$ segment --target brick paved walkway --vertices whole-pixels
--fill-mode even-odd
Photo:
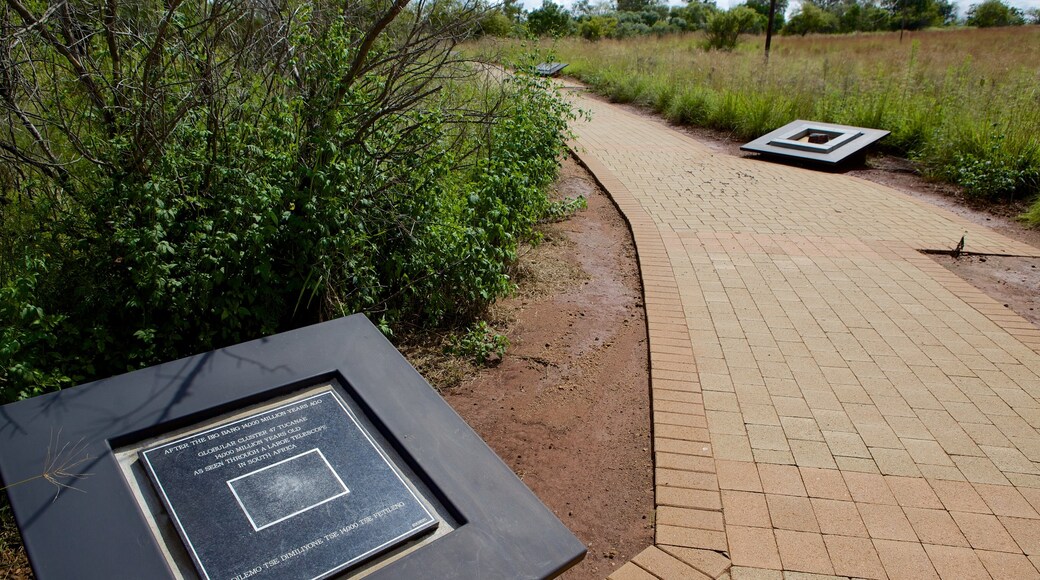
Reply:
[[[1040,578],[1040,330],[953,275],[917,250],[952,248],[964,234],[970,251],[1037,256],[1040,251],[882,186],[851,177],[804,170],[715,152],[664,124],[577,94],[577,104],[592,113],[592,121],[578,125],[573,150],[618,203],[631,225],[639,253],[650,334],[656,493],[656,544],[616,571],[611,578],[806,578],[804,573],[869,578]]]

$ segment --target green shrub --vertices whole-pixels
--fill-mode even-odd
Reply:
[[[200,35],[176,34],[164,41],[139,30],[162,50],[128,39],[120,47],[121,84],[101,33],[90,35],[92,63],[84,78],[69,71],[67,58],[41,30],[58,24],[22,25],[22,48],[35,56],[22,67],[46,64],[59,81],[8,94],[25,109],[46,102],[33,119],[50,138],[45,150],[21,124],[5,134],[7,150],[22,149],[20,161],[0,157],[0,399],[7,401],[353,312],[366,312],[386,330],[398,324],[457,324],[513,288],[506,269],[535,223],[554,211],[546,194],[564,150],[570,108],[545,80],[520,74],[489,83],[481,69],[451,58],[450,43],[411,45],[411,27],[392,28],[375,43],[368,67],[356,68],[361,24],[327,3],[287,4],[284,22],[274,13],[259,32],[281,34],[282,43],[258,43],[242,26],[241,4],[213,23],[192,4],[179,7],[175,25],[207,31]],[[100,11],[76,14],[84,31],[105,31]],[[165,8],[155,5],[156,14],[133,22],[145,28],[161,21]],[[100,90],[114,91],[104,99],[92,98]]]
[[[765,19],[757,12],[746,6],[737,6],[727,11],[714,13],[708,17],[705,29],[706,35],[706,48],[718,50],[733,50],[737,45],[740,34],[761,32],[765,26]]]
[[[826,11],[814,4],[805,2],[801,5],[798,11],[791,18],[783,29],[783,34],[788,35],[795,34],[804,36],[809,33],[822,34],[836,32],[839,28],[839,19],[835,14]]]
[[[1001,27],[1022,25],[1026,23],[1021,10],[1010,6],[999,0],[986,0],[982,3],[970,6],[965,23],[970,26],[987,27]]]

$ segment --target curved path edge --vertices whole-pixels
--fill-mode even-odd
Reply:
[[[721,510],[722,506],[700,387],[697,377],[689,332],[676,280],[664,241],[655,223],[623,183],[604,165],[574,141],[568,144],[573,155],[612,199],[627,223],[633,236],[642,283],[649,341],[652,428],[654,464],[657,469],[671,467],[685,471],[695,480],[700,493],[675,495],[674,488],[655,486],[655,543],[611,574],[610,579],[620,580],[658,578],[719,578],[729,574],[730,563]],[[702,527],[692,528],[669,525],[672,517],[701,522]]]

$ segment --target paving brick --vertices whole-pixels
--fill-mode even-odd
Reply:
[[[841,473],[837,470],[810,468],[804,467],[800,469],[803,482],[809,497],[842,500],[848,500],[852,499]]]
[[[608,576],[608,580],[658,580],[658,578],[633,563],[628,562]]]
[[[949,512],[972,547],[978,549],[1005,552],[1021,552],[1020,548],[1008,533],[1001,522],[994,515],[962,512]]]
[[[824,540],[836,575],[876,579],[883,579],[887,578],[876,549],[871,541],[865,538],[824,535]]]
[[[746,436],[723,434],[712,435],[711,441],[716,459],[751,462],[753,458],[750,444]]]
[[[674,546],[662,546],[661,549],[665,552],[691,566],[711,578],[717,578],[730,569],[730,560],[715,551],[680,547]]]
[[[661,524],[682,527],[695,528],[720,531],[724,530],[722,513],[718,511],[675,507],[671,506],[658,506],[656,513],[656,523]]]
[[[777,529],[774,534],[784,569],[821,574],[833,574],[833,569],[821,534]]]
[[[758,466],[763,489],[767,493],[801,496],[808,496],[801,478],[801,474],[797,467],[788,465],[775,465],[763,464]]]
[[[844,473],[852,472],[872,474],[876,474],[880,475],[880,471],[875,463],[872,459],[868,459],[849,457],[834,457],[839,470]]]
[[[942,508],[937,510],[906,507],[904,512],[918,538],[924,543],[952,546],[968,547],[969,544],[948,512]]]
[[[668,545],[724,551],[727,544],[726,533],[720,531],[689,528],[658,524],[656,528],[656,544],[661,545]]]
[[[900,506],[935,509],[943,509],[943,505],[926,480],[922,478],[912,478],[893,476],[885,476],[888,486]]]
[[[723,489],[761,492],[762,488],[757,467],[754,462],[745,462],[716,460],[716,472],[720,488]]]
[[[953,461],[941,446],[933,440],[926,440],[907,438],[900,438],[901,442],[911,457],[918,466],[921,464],[945,466],[954,466]]]
[[[1040,580],[1040,574],[1026,556],[1019,554],[1013,554],[976,550],[975,554],[983,564],[993,580]]]
[[[923,580],[939,578],[927,554],[921,544],[914,542],[904,542],[877,539],[873,542],[883,565],[889,577],[894,580]]]
[[[726,534],[728,539],[730,556],[734,566],[743,566],[756,568],[781,569],[781,562],[772,529],[767,529],[736,526],[727,526]]]
[[[722,510],[720,495],[717,491],[697,490],[664,486],[658,485],[655,489],[655,496],[658,505],[666,505],[698,509]]]
[[[679,580],[707,580],[709,576],[656,547],[651,546],[633,558],[632,562],[660,578],[673,578]]]
[[[811,501],[821,533],[845,536],[868,537],[868,533],[854,502],[850,502],[815,498]]]
[[[917,541],[918,539],[904,513],[900,507],[891,505],[858,503],[857,507],[871,538],[878,539],[909,541]]]
[[[788,440],[797,465],[805,467],[813,467],[837,469],[837,466],[827,444],[823,442],[798,440]]]
[[[975,484],[975,489],[989,507],[993,514],[1000,516],[1011,516],[1025,518],[1036,519],[1040,517],[1023,495],[1013,487],[983,484]],[[1039,527],[1040,522],[1036,522]]]
[[[783,430],[789,439],[794,439],[816,441],[824,441],[823,435],[814,418],[798,417],[781,417],[781,422]]]
[[[918,477],[922,474],[911,456],[905,450],[899,449],[892,449],[877,447],[868,447],[876,463],[882,474],[887,475]]]
[[[823,435],[833,455],[837,456],[863,458],[873,459],[869,451],[857,433],[829,431],[823,431]]]
[[[998,516],[998,520],[1010,534],[1024,553],[1030,556],[1040,556],[1040,523],[1033,519],[1028,519],[1002,516]]]
[[[842,474],[851,495],[856,502],[897,505],[897,501],[889,489],[884,477],[878,474],[850,472],[845,470]]]
[[[929,483],[947,510],[952,511],[979,513],[992,513],[989,507],[971,484],[967,482],[933,480]]]
[[[988,483],[1000,485],[1009,485],[1010,483],[1007,479],[988,458],[984,457],[967,456],[953,455],[952,458],[960,470],[965,476],[969,482],[976,483]]]
[[[811,532],[819,532],[820,528],[817,522],[813,507],[809,499],[805,497],[770,494],[766,494],[771,522],[775,528]]]
[[[722,496],[723,514],[727,525],[733,525],[771,528],[772,524],[770,518],[765,495],[760,493],[722,490]]]
[[[711,473],[715,472],[715,462],[711,457],[661,452],[655,453],[655,465],[662,468],[685,471],[693,471],[707,473]]]
[[[924,544],[924,548],[940,577],[944,580],[989,580],[990,577],[982,563],[971,549],[962,547],[940,546]]]
[[[680,471],[671,469],[658,468],[655,470],[657,486],[717,491],[718,489],[718,481],[714,473],[704,473],[684,471]]]
[[[789,443],[786,435],[781,426],[755,424],[747,426],[747,432],[751,447],[757,449],[787,451],[790,449]]]
[[[730,571],[732,580],[785,580],[784,575],[781,571],[758,568],[743,567],[733,566]]]

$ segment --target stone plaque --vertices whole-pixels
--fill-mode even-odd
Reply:
[[[244,417],[142,451],[141,459],[202,578],[217,580],[243,580],[247,578],[321,579],[368,559],[438,526],[434,517],[338,395],[330,390]]]

